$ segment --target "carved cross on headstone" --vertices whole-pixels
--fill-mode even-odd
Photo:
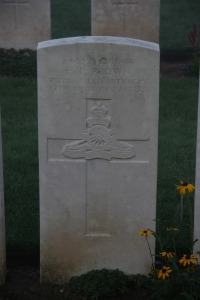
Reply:
[[[131,7],[135,7],[138,3],[138,1],[136,0],[113,0],[113,5],[121,7],[123,11],[123,29],[125,34],[126,32],[126,22],[127,10],[131,9],[129,8]]]
[[[19,27],[18,26],[18,6],[24,5],[28,5],[29,3],[29,1],[27,0],[2,0],[2,4],[5,5],[10,5],[14,7],[15,24],[15,28]]]
[[[57,149],[56,152],[58,156],[66,159],[75,159],[79,160],[83,163],[85,159],[86,169],[86,174],[85,199],[86,203],[85,222],[85,236],[109,236],[109,216],[110,178],[110,173],[112,160],[117,159],[119,163],[132,158],[135,156],[135,150],[132,144],[133,141],[118,141],[112,131],[112,120],[111,116],[112,104],[112,99],[86,99],[86,109],[87,113],[86,120],[86,126],[83,130],[83,138],[80,140],[69,141],[65,140],[64,146],[62,148],[56,147],[59,143],[59,139],[49,139],[48,153],[51,153],[52,149]],[[49,158],[51,162],[51,154]]]

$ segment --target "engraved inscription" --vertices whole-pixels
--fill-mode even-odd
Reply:
[[[92,91],[108,91],[111,89],[114,91],[118,92],[122,91],[127,92],[130,94],[134,93],[139,94],[145,91],[145,80],[134,79],[126,78],[110,78],[103,76],[95,76],[93,77],[87,77],[80,79],[79,84],[80,85],[75,84],[76,80],[72,76],[71,78],[57,77],[51,77],[49,80],[50,87],[50,91],[67,91],[72,90],[76,92],[80,92],[80,93]],[[80,73],[82,72],[80,69]]]
[[[88,55],[88,58],[84,58],[84,59],[79,57],[71,58],[63,58],[63,63],[68,65],[69,64],[75,65],[73,64],[75,64],[83,66],[95,66],[100,65],[98,66],[107,65],[113,65],[117,66],[133,64],[135,63],[135,59],[133,56],[127,57],[119,57],[113,54],[112,53],[110,57],[104,57],[100,56],[96,58],[92,55]]]
[[[23,5],[28,5],[29,3],[29,1],[27,0],[3,0],[2,3],[4,5],[9,5],[14,6],[14,13],[15,23],[15,27],[17,30],[18,22],[18,6]]]
[[[107,115],[108,111],[106,107],[98,100],[97,105],[93,106],[90,110],[89,116],[86,121],[87,127],[83,135],[83,140],[66,145],[63,151],[64,156],[71,158],[75,158],[96,159],[98,158],[107,160],[111,160],[113,158],[126,159],[134,157],[135,155],[134,147],[127,143],[116,140],[110,128],[111,122],[111,118]]]
[[[134,7],[139,4],[137,0],[133,1],[135,0],[113,0],[113,5],[121,7],[122,11],[122,15],[123,29],[125,35],[126,31],[126,23],[127,13],[129,10],[130,6]]]
[[[113,4],[120,4],[127,5],[134,4],[138,4],[138,1],[130,0],[113,0]]]
[[[62,58],[61,64],[64,70],[59,75],[50,77],[49,80],[50,91],[61,94],[67,91],[72,91],[75,93],[86,93],[85,97],[88,97],[87,93],[95,91],[98,92],[104,91],[123,92],[131,94],[139,94],[144,92],[146,82],[149,78],[138,78],[130,77],[130,68],[132,71],[133,66],[136,62],[136,58],[134,53],[125,52],[121,54],[121,56],[115,53],[111,53],[107,58],[98,53],[92,56],[89,52],[86,58],[79,56],[68,58]],[[78,79],[78,83],[77,80],[77,74],[79,74]]]

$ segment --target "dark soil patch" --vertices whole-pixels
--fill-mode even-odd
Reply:
[[[160,72],[161,76],[165,75],[165,76],[182,78],[183,77],[194,77],[198,76],[199,69],[198,64],[193,60],[192,55],[188,56],[182,56],[178,57],[178,55],[166,54],[161,55],[160,68]]]
[[[160,70],[161,76],[164,75],[171,77],[180,77],[178,78],[187,77],[191,77],[196,76],[196,72],[194,72],[193,67],[191,63],[186,64],[182,63],[171,63],[164,61],[162,61],[160,66]]]
[[[0,300],[86,300],[87,298],[82,296],[71,293],[68,285],[57,286],[42,284],[40,284],[39,273],[39,265],[32,262],[21,262],[12,261],[12,265],[7,267],[7,275],[6,284],[0,288]],[[142,300],[148,300],[148,292],[142,288],[134,289],[127,295],[120,296],[108,297],[99,298],[99,300],[129,300],[133,299]]]

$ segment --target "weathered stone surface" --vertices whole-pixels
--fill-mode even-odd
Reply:
[[[137,231],[142,228],[154,228],[156,202],[157,146],[159,83],[159,49],[157,44],[130,39],[114,37],[86,37],[55,40],[41,43],[38,47],[38,87],[39,141],[40,197],[41,251],[41,282],[65,282],[72,276],[94,269],[108,268],[113,269],[118,268],[127,273],[149,273],[151,262],[144,238],[138,235]],[[153,236],[150,242],[154,250],[154,241]]]
[[[2,150],[1,129],[1,116],[0,119],[0,285],[4,284],[6,275],[6,262],[5,243],[5,221],[4,202],[3,181],[3,169]]]
[[[92,25],[91,23],[92,31],[92,35],[98,35],[130,37],[136,39],[145,40],[158,43],[159,39],[159,30],[160,8],[160,0],[91,0],[92,8]]]
[[[38,42],[50,39],[50,30],[51,26],[50,13],[50,0],[0,0],[0,48],[9,48],[20,49],[25,48],[36,49]]]
[[[194,249],[197,251],[199,251],[200,243],[200,78],[199,80],[199,89],[198,108],[198,114],[197,133],[197,138],[196,157],[196,169],[195,188],[195,195],[194,214],[194,240],[197,239],[199,240],[194,244]]]

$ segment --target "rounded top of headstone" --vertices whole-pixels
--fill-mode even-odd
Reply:
[[[159,46],[158,44],[146,41],[129,38],[122,37],[106,36],[84,36],[82,37],[78,37],[64,38],[45,41],[38,43],[38,45],[37,49],[52,47],[64,45],[77,44],[83,44],[81,43],[88,44],[86,43],[91,44],[96,43],[96,44],[100,43],[109,44],[127,45],[132,46],[146,48],[152,50],[159,51]]]

